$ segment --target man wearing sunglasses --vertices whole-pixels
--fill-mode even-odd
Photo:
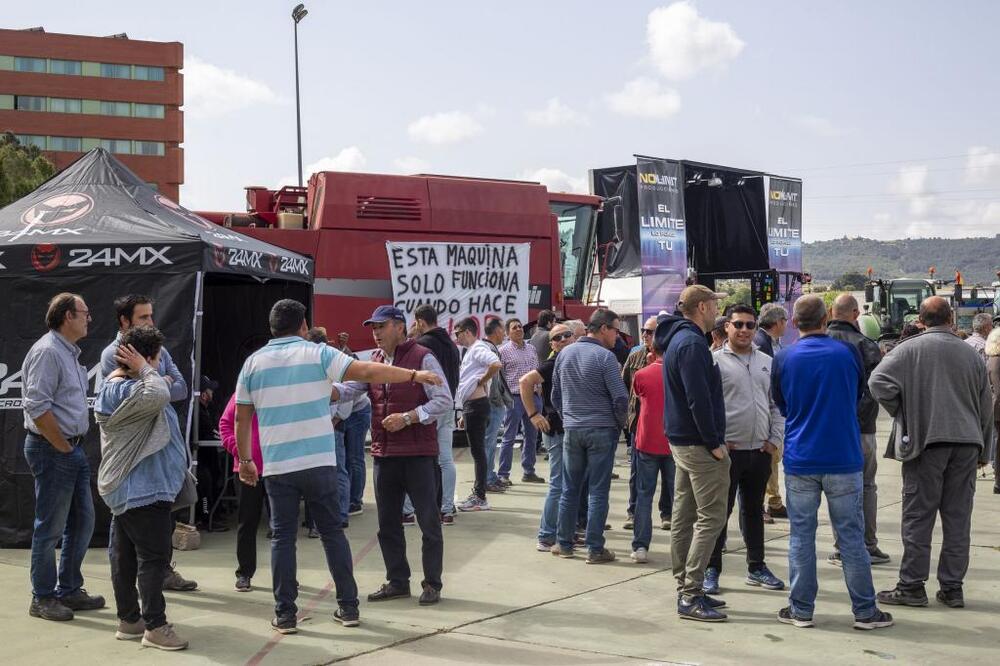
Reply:
[[[746,547],[747,573],[745,584],[771,590],[782,590],[785,584],[768,569],[764,560],[764,529],[763,510],[764,492],[771,473],[771,456],[784,439],[784,420],[770,394],[771,358],[758,349],[753,342],[757,322],[753,308],[741,304],[733,307],[725,325],[728,340],[713,355],[721,373],[726,414],[725,438],[731,461],[727,516],[731,515],[738,491],[740,496],[740,522]],[[706,594],[718,594],[725,534],[724,528],[718,538],[706,571],[703,587]]]

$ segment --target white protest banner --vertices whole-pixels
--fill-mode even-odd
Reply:
[[[424,243],[386,242],[391,275],[394,305],[405,313],[410,323],[414,312],[420,305],[429,304],[438,312],[438,324],[450,333],[461,318],[472,316],[478,319],[481,332],[488,318],[498,317],[504,320],[513,317],[528,321],[528,286],[530,243]]]

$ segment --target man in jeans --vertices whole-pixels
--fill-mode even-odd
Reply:
[[[537,431],[528,417],[531,412],[525,411],[523,403],[519,396],[519,382],[523,375],[538,368],[538,357],[535,348],[525,342],[522,323],[516,318],[507,319],[506,328],[509,340],[500,346],[499,350],[503,374],[513,397],[513,403],[506,416],[504,437],[500,454],[499,475],[504,485],[511,485],[509,479],[513,460],[513,446],[519,427],[523,432],[523,440],[521,456],[522,475],[521,482],[542,483],[546,481],[535,474]],[[541,409],[541,398],[537,394],[532,396],[534,413]]]
[[[781,303],[766,303],[760,308],[757,331],[754,337],[754,344],[764,353],[772,358],[782,347],[781,341],[787,327],[787,312]],[[774,518],[787,518],[787,511],[783,503],[781,494],[779,472],[782,451],[779,447],[772,455],[771,475],[767,485],[766,494],[766,508],[764,516],[765,523],[774,524]]]
[[[662,351],[653,346],[650,353],[653,358],[652,362],[635,373],[632,383],[632,391],[639,401],[638,410],[638,420],[633,447],[633,467],[635,478],[636,497],[634,507],[634,523],[631,559],[638,564],[647,562],[652,535],[652,502],[659,477],[661,480],[661,498],[659,508],[662,520],[669,523],[672,510],[675,468],[664,426],[663,408],[664,398],[664,383],[662,363]],[[651,325],[654,330],[644,337],[651,338],[655,328],[655,320],[646,323],[648,329]],[[667,508],[664,514],[664,500]]]
[[[495,375],[500,371],[501,365],[499,358],[486,343],[478,338],[479,329],[477,320],[471,316],[458,322],[455,329],[456,340],[464,349],[462,358],[455,402],[462,407],[464,425],[468,440],[469,448],[474,460],[475,476],[473,491],[466,500],[460,503],[457,508],[462,511],[483,511],[491,508],[486,498],[487,484],[487,470],[485,448],[485,435],[490,416],[489,388]]]
[[[921,304],[919,317],[926,331],[897,345],[873,373],[869,382],[872,395],[894,416],[896,430],[891,455],[902,463],[902,503],[901,532],[903,548],[898,581],[894,589],[878,592],[879,602],[896,605],[925,606],[929,603],[924,587],[930,572],[933,529],[938,513],[941,518],[942,541],[937,570],[938,602],[952,608],[964,607],[963,581],[969,566],[970,534],[977,466],[987,463],[986,453],[994,431],[992,396],[985,369],[977,351],[952,333],[953,314],[949,303],[941,297],[930,297]]]
[[[878,344],[861,333],[857,324],[860,312],[857,300],[850,294],[844,293],[835,299],[832,310],[833,320],[829,323],[827,331],[831,338],[843,341],[857,348],[861,355],[865,374],[865,385],[857,410],[864,463],[863,476],[863,509],[865,520],[865,544],[873,565],[888,563],[891,558],[878,548],[877,530],[877,504],[878,500],[876,476],[878,466],[877,457],[876,425],[879,409],[867,385],[867,380],[883,357]],[[835,534],[834,550],[827,562],[840,567],[842,561],[838,546],[837,535]]]
[[[781,445],[784,435],[784,420],[770,395],[770,378],[772,359],[752,344],[757,319],[752,308],[739,303],[731,309],[725,325],[728,340],[713,355],[721,373],[726,414],[726,442],[731,461],[727,518],[732,513],[738,491],[740,498],[740,523],[746,548],[747,574],[745,584],[780,591],[786,585],[773,574],[765,564],[763,504],[765,488],[771,473],[771,455]],[[724,528],[716,542],[709,565],[705,572],[704,591],[709,594],[718,594],[726,532]]]
[[[45,320],[49,331],[34,344],[25,357],[22,369],[24,425],[26,432],[24,455],[35,483],[35,521],[32,539],[30,575],[32,588],[31,616],[51,620],[72,620],[74,611],[101,609],[106,604],[103,597],[90,595],[84,590],[81,568],[94,528],[95,516],[91,492],[89,464],[82,445],[89,428],[87,393],[87,371],[79,362],[80,349],[76,343],[87,335],[90,313],[82,298],[72,293],[60,293],[49,302]],[[61,539],[62,545],[57,576],[55,550]]]
[[[295,548],[300,501],[304,498],[310,505],[314,522],[321,536],[328,567],[335,583],[338,606],[333,618],[345,626],[359,625],[357,590],[349,544],[343,532],[338,499],[334,428],[330,415],[329,404],[335,382],[350,380],[388,384],[411,382],[438,384],[441,378],[431,373],[357,361],[327,345],[317,345],[304,340],[309,329],[305,317],[305,306],[288,298],[274,304],[268,318],[273,340],[246,360],[237,381],[236,431],[241,481],[255,486],[259,477],[251,452],[251,426],[253,414],[257,414],[262,457],[273,528],[271,560],[276,616],[271,626],[282,635],[297,632],[297,571]]]
[[[514,400],[502,372],[497,377],[497,381],[491,382],[489,394],[491,411],[490,417],[484,437],[487,467],[487,491],[491,493],[497,493],[506,492],[507,486],[501,480],[496,471],[497,437],[505,420],[508,409],[512,406]],[[503,344],[504,338],[504,324],[499,318],[492,318],[487,320],[484,329],[485,338],[484,343],[499,357],[499,346]]]
[[[723,601],[708,596],[703,592],[704,573],[719,535],[725,527],[729,482],[730,460],[725,442],[725,410],[720,372],[712,357],[705,334],[713,328],[718,312],[718,300],[726,295],[696,284],[686,287],[679,296],[678,308],[683,317],[665,315],[658,320],[654,344],[664,351],[664,419],[676,469],[671,541],[673,572],[678,584],[677,612],[680,618],[708,622],[722,622],[728,617],[716,609],[725,605]]]
[[[821,497],[825,494],[832,525],[839,539],[845,581],[851,598],[855,629],[867,630],[892,626],[892,615],[880,611],[876,605],[869,555],[864,543],[864,518],[862,509],[863,463],[856,409],[864,380],[864,371],[860,353],[855,348],[826,335],[827,313],[823,300],[816,295],[800,296],[794,306],[793,319],[802,337],[797,343],[778,352],[772,363],[771,390],[773,398],[786,419],[783,460],[786,482],[786,504],[790,520],[789,563],[791,582],[789,605],[778,612],[778,621],[798,627],[812,627],[817,586],[815,537]]]
[[[554,366],[552,404],[561,417],[565,433],[563,444],[563,490],[560,500],[557,532],[558,542],[552,546],[551,553],[568,559],[574,556],[573,545],[582,485],[586,479],[589,491],[588,519],[586,532],[587,564],[599,564],[615,560],[615,553],[605,548],[604,528],[608,510],[608,496],[616,444],[626,416],[628,395],[620,375],[620,366],[611,350],[618,337],[619,319],[616,313],[606,309],[598,309],[592,315],[587,327],[588,335],[559,353]]]
[[[531,416],[532,424],[541,432],[549,458],[549,488],[543,507],[538,535],[537,550],[541,552],[549,552],[556,541],[556,535],[559,505],[563,484],[563,444],[564,432],[561,420],[552,403],[552,383],[556,360],[560,351],[575,340],[572,331],[563,324],[557,324],[548,332],[552,354],[542,361],[537,369],[523,376],[520,383],[521,396],[535,395],[537,386],[541,385],[543,401],[543,410]]]

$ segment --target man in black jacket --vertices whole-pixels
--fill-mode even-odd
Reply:
[[[447,384],[453,399],[457,390],[461,357],[458,347],[445,330],[438,325],[438,314],[431,305],[421,305],[414,312],[414,329],[417,335],[416,343],[429,349],[442,367]],[[457,478],[453,455],[453,435],[455,427],[455,409],[449,409],[437,420],[437,434],[439,451],[438,462],[440,470],[439,499],[443,525],[453,525],[456,510],[454,501]],[[408,499],[404,506],[404,513],[408,515],[412,511]]]
[[[840,340],[858,349],[863,360],[865,375],[865,387],[858,405],[858,415],[864,461],[863,476],[863,508],[865,524],[865,542],[872,564],[884,564],[890,561],[890,557],[879,549],[876,531],[877,497],[877,486],[875,480],[877,464],[876,424],[879,408],[866,383],[882,357],[878,344],[861,333],[856,322],[860,314],[858,302],[852,294],[844,293],[837,297],[832,308],[833,319],[828,325],[827,332],[829,337]],[[841,558],[835,533],[834,553],[829,557],[828,562],[837,566],[842,566]]]
[[[682,291],[678,305],[683,317],[668,315],[660,318],[655,333],[655,346],[664,351],[664,375],[666,432],[676,467],[675,492],[672,518],[671,547],[674,575],[678,582],[678,614],[680,618],[711,622],[724,621],[727,616],[715,609],[725,604],[704,594],[704,574],[719,534],[725,529],[730,479],[730,459],[725,441],[726,419],[721,374],[712,357],[705,335],[713,326],[718,313],[718,300],[727,295],[715,292],[702,285],[690,285]]]

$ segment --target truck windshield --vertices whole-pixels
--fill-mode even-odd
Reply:
[[[583,301],[587,275],[592,257],[592,251],[595,211],[594,207],[584,204],[550,202],[550,208],[557,217],[560,248],[560,258],[564,299]]]
[[[924,299],[933,295],[932,289],[928,286],[908,286],[906,287],[894,287],[891,291],[891,298],[892,318],[902,321],[906,315],[918,313],[920,304]]]

